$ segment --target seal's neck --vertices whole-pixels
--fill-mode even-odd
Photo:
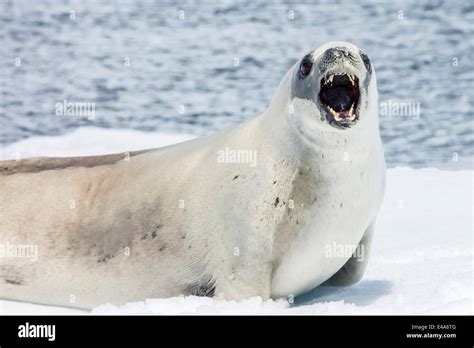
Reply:
[[[285,153],[286,158],[294,158],[303,162],[312,161],[316,158],[334,162],[340,161],[363,161],[372,153],[374,148],[381,148],[381,142],[379,133],[377,99],[377,93],[375,83],[371,88],[370,93],[371,97],[366,106],[360,121],[350,129],[337,129],[329,126],[315,116],[314,105],[311,100],[291,99],[290,86],[291,69],[285,76],[278,87],[266,112],[261,116],[262,120],[260,126],[265,128],[264,132],[271,138],[273,144],[277,144]]]

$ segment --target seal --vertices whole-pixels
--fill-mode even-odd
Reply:
[[[266,299],[296,296],[322,284],[349,285],[361,279],[366,266],[377,214],[383,199],[385,171],[383,151],[379,133],[376,76],[367,55],[350,43],[332,42],[313,50],[300,59],[284,76],[265,112],[235,128],[172,146],[130,153],[91,157],[59,158],[40,158],[0,162],[0,221],[1,225],[0,294],[3,299],[84,308],[90,308],[106,302],[117,304],[149,298],[162,298],[183,295],[211,296],[236,300],[256,296]],[[28,257],[27,249],[37,250],[36,258]]]

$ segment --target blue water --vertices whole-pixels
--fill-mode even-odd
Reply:
[[[146,131],[179,132],[203,135],[235,125],[264,111],[279,81],[290,66],[310,49],[328,41],[341,40],[353,42],[367,52],[377,73],[380,102],[397,101],[419,103],[420,117],[381,116],[381,129],[388,165],[432,166],[451,166],[454,152],[460,160],[474,156],[473,108],[474,48],[474,1],[332,1],[320,2],[236,1],[175,2],[153,1],[0,1],[1,78],[1,109],[0,140],[5,145],[31,136],[63,134],[84,125],[108,128],[125,128]],[[55,116],[55,104],[64,100],[96,103],[95,118]],[[15,66],[16,58],[21,58],[21,66]],[[239,67],[234,66],[234,58],[239,58]]]

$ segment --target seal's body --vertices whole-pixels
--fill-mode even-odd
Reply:
[[[0,298],[89,309],[106,301],[117,304],[149,298],[185,295],[216,296],[220,298],[237,299],[258,296],[265,298],[295,296],[322,284],[349,285],[359,280],[365,268],[375,219],[382,200],[384,181],[384,159],[378,128],[376,80],[367,56],[354,46],[346,43],[330,43],[311,52],[291,68],[280,84],[266,112],[234,129],[168,147],[128,154],[58,159],[42,158],[2,162],[0,166],[0,220],[1,226],[0,243],[38,245],[38,259],[11,257],[0,257]],[[363,246],[357,256],[330,252],[334,247]]]

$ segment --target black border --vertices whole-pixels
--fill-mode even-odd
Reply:
[[[445,345],[451,347],[473,347],[473,316],[318,316],[314,315],[274,316],[114,316],[83,315],[81,316],[0,316],[0,347],[5,348],[17,346],[53,346],[73,344],[87,346],[98,344],[128,345],[132,346],[149,345],[157,346],[182,344],[189,345],[219,345],[240,344],[275,345],[282,344],[290,346],[307,345],[313,346],[330,345],[352,346],[357,345],[389,345],[432,346]],[[45,338],[18,338],[18,326],[27,323],[34,324],[56,324],[56,339],[52,343]],[[442,329],[424,331],[432,333],[456,333],[456,338],[435,339],[431,338],[407,338],[406,333],[421,333],[412,328],[412,324],[423,325],[455,325],[455,329]]]

